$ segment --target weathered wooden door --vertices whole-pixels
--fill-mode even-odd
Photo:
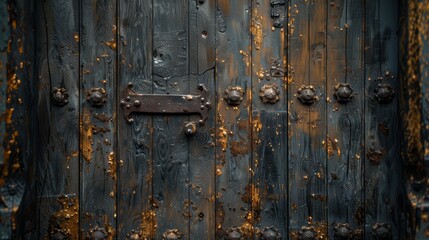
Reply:
[[[11,5],[29,14],[12,15],[10,27],[12,47],[20,48],[19,41],[28,43],[23,56],[17,51],[10,71],[20,78],[29,77],[31,96],[24,99],[33,105],[29,147],[30,168],[22,212],[15,236],[25,236],[30,239],[363,239],[405,239],[405,195],[398,132],[398,2],[389,0],[134,0],[48,0],[26,5],[17,0]],[[6,226],[4,236],[9,236],[16,227]],[[21,59],[27,61],[19,68]]]

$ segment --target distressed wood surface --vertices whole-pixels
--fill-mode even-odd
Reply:
[[[190,239],[204,239],[215,234],[215,143],[215,139],[211,136],[215,130],[215,119],[216,113],[215,92],[216,88],[215,81],[215,40],[216,32],[215,27],[216,15],[215,1],[207,1],[203,2],[193,1],[189,1],[189,37],[188,41],[189,49],[189,75],[188,79],[190,93],[194,92],[197,84],[204,84],[209,92],[210,96],[208,100],[211,104],[211,109],[208,117],[203,126],[197,126],[197,131],[194,135],[189,137],[189,201],[190,205],[189,214],[189,223]],[[198,121],[197,116],[191,116],[188,121]]]
[[[176,234],[183,239],[222,239],[238,235],[246,239],[262,239],[272,233],[284,239],[296,239],[312,226],[320,239],[333,239],[337,223],[348,223],[356,238],[373,239],[374,225],[386,222],[391,228],[392,239],[405,239],[405,192],[399,142],[400,138],[397,93],[390,103],[378,103],[374,93],[380,83],[388,83],[399,93],[398,68],[397,1],[308,0],[272,1],[250,0],[187,0],[119,1],[111,0],[47,1],[26,7],[23,0],[8,1],[14,10],[5,12],[18,21],[6,23],[6,35],[0,35],[0,81],[9,77],[5,98],[10,95],[12,103],[7,103],[2,112],[22,101],[26,107],[15,108],[11,125],[3,118],[6,133],[15,131],[18,126],[27,124],[15,139],[7,133],[4,144],[12,154],[2,160],[2,174],[7,169],[8,178],[0,177],[0,229],[2,237],[25,236],[30,239],[42,239],[66,229],[70,230],[69,239],[86,238],[99,231],[108,239],[164,239]],[[198,121],[198,115],[133,114],[134,123],[126,123],[120,102],[129,81],[137,93],[199,95],[198,84],[203,83],[210,93],[209,101],[214,104],[204,125],[198,125],[194,135],[188,136],[184,133],[184,122]],[[333,93],[338,83],[349,83],[356,93],[349,103],[339,103]],[[86,98],[91,89],[103,87],[107,92],[106,103],[100,107],[93,106]],[[228,105],[224,90],[234,86],[242,87],[244,100],[237,106]],[[298,91],[303,86],[313,86],[318,98],[312,105],[300,103]],[[64,87],[69,93],[68,104],[61,107],[54,105],[51,94],[55,87]],[[260,89],[277,85],[279,101],[265,102]],[[8,207],[20,201],[25,187],[27,191],[18,214],[18,229],[13,231],[13,214]],[[16,182],[18,193],[14,199],[3,197]],[[32,82],[9,91],[18,80]],[[35,210],[33,195],[37,197],[39,210]],[[28,30],[33,23],[35,32]],[[22,10],[35,13],[20,14]]]
[[[116,1],[112,0],[106,1],[90,1],[82,0],[81,3],[80,52],[81,79],[80,84],[80,134],[81,162],[80,169],[81,173],[80,202],[80,226],[82,237],[89,237],[95,234],[97,227],[109,240],[115,236],[116,223],[115,219],[116,213],[116,141],[115,137],[116,127],[116,104],[117,100],[115,88],[116,84],[116,54],[117,44],[116,33],[117,29],[116,22]],[[101,89],[105,90],[104,103],[100,106],[93,105],[90,100],[93,89]]]
[[[154,137],[153,142],[153,162],[154,166],[153,179],[153,192],[156,209],[157,226],[155,239],[160,239],[167,231],[176,229],[185,239],[190,237],[189,229],[190,209],[192,204],[189,200],[189,143],[184,131],[184,124],[189,118],[184,116],[158,115],[154,117],[153,130]],[[196,94],[197,86],[189,86],[189,30],[188,25],[189,1],[182,0],[178,1],[160,0],[154,0],[153,5],[153,71],[154,93],[161,94]]]
[[[118,201],[117,205],[118,217],[118,239],[125,239],[127,234],[138,233],[145,238],[153,238],[156,226],[155,206],[152,198],[153,162],[152,116],[140,114],[133,115],[135,121],[130,124],[125,121],[122,108],[118,112],[118,150]],[[152,93],[155,85],[152,79],[152,44],[152,5],[151,1],[139,0],[141,1],[119,1],[119,40],[118,44],[119,56],[119,77],[117,81],[117,97],[122,98],[128,83],[132,83],[136,91],[143,93]]]
[[[367,157],[365,163],[365,236],[368,237],[372,235],[374,225],[378,223],[385,223],[390,226],[393,239],[401,239],[405,233],[400,230],[402,220],[401,211],[403,203],[399,196],[404,195],[403,186],[399,184],[402,174],[400,170],[402,166],[399,153],[399,132],[394,129],[398,129],[397,100],[397,94],[390,103],[380,103],[375,99],[374,91],[380,83],[390,84],[397,93],[398,87],[397,75],[398,71],[397,23],[396,14],[397,5],[387,1],[381,0],[366,3],[365,16],[373,16],[365,21],[365,77],[366,81],[365,118],[365,153]]]
[[[364,87],[363,62],[363,23],[364,3],[359,1],[340,0],[333,1],[328,9],[327,76],[328,120],[327,124],[328,134],[325,144],[328,156],[328,177],[329,181],[328,200],[328,225],[334,227],[339,227],[346,223],[350,225],[350,229],[357,233],[363,230],[363,178],[363,163],[365,159],[365,155],[362,149],[364,145],[363,138],[363,116],[364,107],[363,102],[365,95]],[[350,102],[342,103],[337,100],[334,94],[335,88],[340,83],[348,83],[353,90],[353,96]],[[329,234],[334,234],[333,228]]]
[[[249,32],[251,21],[251,1],[247,0],[230,1],[224,0],[218,0],[216,16],[216,59],[216,86],[218,102],[217,104],[216,131],[216,238],[220,238],[227,234],[237,231],[242,236],[251,237],[253,233],[252,228],[253,219],[252,210],[252,202],[255,192],[255,188],[252,184],[251,145],[251,121],[250,117],[251,95],[251,40]],[[225,91],[230,87],[241,87],[244,92],[243,101],[237,106],[229,106],[225,98]],[[233,227],[241,227],[240,230],[234,230]]]
[[[38,124],[36,129],[37,145],[34,150],[38,160],[37,175],[38,219],[38,238],[42,239],[55,230],[53,226],[49,227],[50,219],[62,208],[57,200],[60,195],[66,195],[78,200],[79,194],[79,101],[79,48],[75,36],[79,31],[78,26],[79,22],[78,17],[79,11],[77,2],[57,1],[46,1],[42,4],[37,4],[35,9],[36,17],[35,32],[39,33],[35,37],[36,46],[35,71],[34,76],[37,80],[38,92],[35,100],[37,107],[36,120]],[[54,88],[65,88],[69,95],[68,104],[62,107],[55,106],[51,98]],[[72,238],[78,238],[78,228],[77,223],[62,223],[70,228]],[[75,210],[72,214],[74,219],[78,213],[77,205]]]
[[[262,1],[252,0],[252,26],[251,30],[252,38],[252,135],[252,160],[254,193],[252,200],[254,224],[255,230],[260,232],[258,237],[266,236],[271,231],[283,238],[287,237],[288,214],[287,197],[287,165],[287,130],[288,126],[287,121],[287,96],[286,61],[287,21],[287,1],[283,1],[273,6],[270,1]],[[276,88],[279,99],[263,103],[268,100],[267,96],[263,97],[268,88]],[[278,25],[274,23],[273,12],[279,13]]]

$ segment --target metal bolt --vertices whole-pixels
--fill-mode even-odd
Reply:
[[[228,87],[229,88],[225,90],[225,99],[229,105],[234,106],[238,106],[242,102],[244,95],[244,90],[239,86],[232,86]]]

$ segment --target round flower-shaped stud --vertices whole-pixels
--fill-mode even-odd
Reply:
[[[223,98],[227,101],[228,105],[234,106],[238,106],[242,102],[244,95],[244,90],[239,86],[231,86],[226,89],[225,92],[225,98]]]
[[[303,85],[298,89],[297,93],[297,97],[300,102],[307,105],[310,105],[317,101],[318,99],[316,91],[314,87],[310,85],[308,86]]]
[[[381,83],[374,89],[375,97],[379,103],[385,104],[390,103],[393,99],[395,92],[393,88],[390,84],[385,83]]]
[[[303,240],[316,240],[317,238],[317,233],[314,227],[310,226],[303,226],[299,232],[298,235],[299,236],[298,239]]]
[[[242,232],[240,227],[231,227],[233,228],[229,228],[226,232],[226,236],[225,236],[227,240],[239,240],[244,239]]]
[[[260,235],[260,238],[264,240],[274,240],[281,239],[281,235],[278,230],[278,229],[273,226],[269,226],[271,227],[267,227],[263,228],[259,235]]]
[[[340,83],[336,85],[334,89],[334,95],[336,99],[339,103],[345,103],[349,102],[353,98],[355,94],[353,89],[351,88],[350,84],[346,83]]]
[[[126,239],[129,240],[138,240],[142,239],[142,233],[134,230],[132,230],[128,235],[127,233]]]
[[[177,229],[168,229],[167,231],[163,233],[163,240],[177,240],[182,239],[183,234]]]
[[[334,228],[334,236],[335,240],[348,240],[352,238],[353,234],[353,232],[349,224],[345,223],[338,223]]]
[[[50,234],[50,239],[55,240],[65,240],[69,239],[69,235],[70,235],[68,230],[55,228]]]
[[[91,240],[102,240],[107,238],[108,234],[104,228],[100,228],[97,226],[92,229],[90,229],[88,233],[86,239]]]
[[[68,104],[68,99],[69,95],[65,88],[54,88],[53,90],[51,99],[52,99],[54,105],[59,106],[63,106],[67,104]]]
[[[100,107],[104,105],[107,101],[107,94],[104,88],[93,88],[89,91],[87,92],[86,97],[87,101],[91,103],[92,106],[96,107]]]
[[[263,85],[260,90],[260,94],[259,94],[263,102],[263,103],[267,103],[274,104],[279,101],[280,97],[279,96],[280,92],[276,84],[270,83]]]
[[[373,235],[376,240],[387,240],[391,238],[391,227],[386,223],[376,223],[373,227]]]

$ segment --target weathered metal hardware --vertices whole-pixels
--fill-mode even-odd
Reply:
[[[86,94],[86,98],[88,102],[90,102],[93,107],[100,107],[104,105],[107,101],[107,94],[104,88],[91,88]]]
[[[68,100],[69,94],[66,90],[65,88],[54,88],[52,94],[52,100],[54,105],[59,106],[64,106],[64,105],[68,104]]]
[[[273,226],[269,226],[271,227],[266,227],[261,230],[260,234],[260,238],[264,240],[272,240],[281,239],[281,235],[278,230],[278,229]]]
[[[339,223],[335,225],[334,230],[334,236],[335,240],[347,240],[352,238],[353,234],[353,232],[348,223]]]
[[[132,122],[135,120],[129,116],[131,113],[176,114],[199,114],[201,117],[198,123],[202,125],[208,117],[208,111],[212,108],[212,103],[208,100],[209,92],[203,84],[199,84],[200,95],[188,95],[166,94],[139,94],[132,90],[133,85],[129,83],[125,92],[124,97],[120,102],[124,110],[125,117],[128,122]]]
[[[196,123],[194,122],[185,122],[184,131],[186,135],[191,135],[195,134],[196,130]]]
[[[228,229],[225,234],[226,234],[225,238],[228,240],[241,240],[243,237],[243,235],[240,227],[232,227]]]
[[[167,231],[163,233],[163,240],[175,240],[182,239],[183,235],[178,229],[171,229],[173,230],[168,229]]]
[[[242,102],[244,95],[244,90],[239,86],[231,86],[226,89],[225,92],[225,98],[223,98],[227,101],[228,105],[234,106],[238,106]]]
[[[274,104],[279,101],[280,97],[279,96],[280,92],[276,84],[272,83],[268,83],[268,84],[263,85],[260,90],[260,96],[263,102],[263,103],[267,103]]]
[[[336,85],[334,89],[334,95],[336,99],[339,103],[346,103],[350,101],[351,101],[355,94],[349,83],[340,83]]]
[[[91,240],[101,240],[106,239],[108,235],[107,231],[103,228],[97,226],[89,230],[89,232],[87,234],[86,239]]]
[[[129,240],[139,240],[143,239],[142,237],[142,233],[138,231],[132,230],[131,231],[131,232],[127,234],[126,239]]]
[[[312,104],[318,100],[318,97],[316,91],[314,87],[310,85],[308,86],[303,85],[298,89],[297,93],[297,97],[300,102],[307,105],[311,105]]]
[[[316,240],[317,238],[317,233],[315,228],[310,226],[302,226],[298,233],[298,239],[301,240]]]
[[[375,97],[379,103],[385,104],[390,103],[393,99],[395,92],[393,88],[390,84],[385,83],[381,83],[374,89]]]
[[[317,233],[314,227],[310,226],[303,226],[299,232],[298,233],[298,238],[301,240],[316,240],[317,238]]]
[[[52,233],[50,235],[50,239],[53,240],[65,240],[69,239],[70,235],[68,232],[68,230],[62,229],[54,229]]]
[[[279,58],[275,59],[272,59],[271,61],[270,76],[273,77],[283,77],[285,75],[285,71],[282,66],[282,60]]]
[[[386,240],[391,238],[391,227],[386,223],[376,223],[373,227],[373,237],[377,240]]]
[[[285,13],[286,15],[285,6],[285,0],[271,0],[271,8],[272,6],[271,13],[271,18],[273,18],[273,27],[278,28],[282,28],[284,25]]]

